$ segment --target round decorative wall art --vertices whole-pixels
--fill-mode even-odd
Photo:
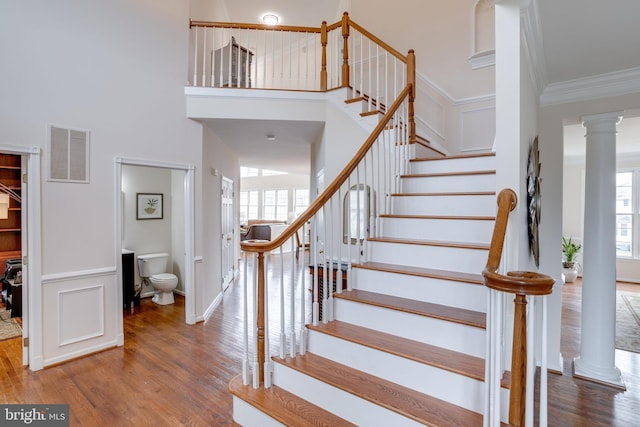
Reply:
[[[536,266],[539,267],[539,244],[538,227],[540,222],[541,204],[541,180],[540,173],[541,167],[539,158],[538,141],[538,137],[536,136],[530,148],[529,152],[527,172],[527,195],[528,217],[528,229],[529,245],[531,253],[534,258]]]

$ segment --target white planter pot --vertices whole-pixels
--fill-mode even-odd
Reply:
[[[578,271],[577,270],[574,265],[574,267],[563,267],[562,269],[562,273],[564,277],[564,282],[567,283],[571,283],[575,281],[578,275]]]

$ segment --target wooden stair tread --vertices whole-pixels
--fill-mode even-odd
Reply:
[[[292,426],[308,427],[317,426],[354,426],[354,425],[339,417],[281,388],[274,386],[268,389],[263,387],[255,389],[250,385],[243,385],[241,375],[237,375],[229,384],[229,389],[232,394],[236,396],[285,425]]]
[[[435,426],[477,426],[482,424],[482,415],[452,404],[357,370],[310,353],[298,357],[282,359],[274,358],[275,361],[354,395],[426,425]]]
[[[317,326],[308,325],[308,329],[334,336],[348,341],[431,366],[462,375],[480,381],[484,381],[484,359],[458,352],[385,333],[352,324],[339,321],[333,321],[325,324],[320,322]]]
[[[352,267],[357,268],[381,271],[423,277],[433,278],[454,281],[463,282],[472,284],[485,285],[481,274],[464,273],[462,272],[441,270],[418,267],[374,262],[366,262],[362,264],[353,264]]]
[[[461,324],[482,329],[486,329],[486,317],[485,313],[422,301],[361,290],[354,289],[350,291],[344,291],[340,293],[334,293],[334,298],[349,300],[376,306],[386,308],[392,309],[423,316]]]
[[[428,246],[434,246],[458,248],[482,250],[489,250],[490,245],[485,244],[458,242],[436,241],[391,238],[383,237],[377,237],[373,238],[368,238],[368,241],[373,242],[393,243],[404,244],[408,244]]]
[[[491,152],[487,152],[483,153],[463,154],[447,155],[442,158],[416,158],[408,160],[411,162],[434,161],[435,160],[449,160],[469,158],[493,157],[495,157],[495,153]]]
[[[358,102],[363,101],[366,99],[360,96],[358,97],[347,99],[344,102],[347,104],[355,103]]]
[[[396,197],[404,197],[427,196],[495,196],[497,192],[493,191],[482,191],[478,192],[436,192],[414,193],[393,193],[389,196]]]
[[[477,220],[486,221],[484,220],[494,221],[496,216],[472,216],[438,215],[421,215],[399,214],[381,214],[380,217],[383,218],[415,219],[434,219],[457,220]]]
[[[495,175],[497,171],[493,170],[474,170],[472,171],[467,171],[447,172],[431,173],[409,174],[401,175],[400,178],[426,178],[435,177],[458,176],[462,176],[485,175]]]
[[[372,111],[368,111],[360,113],[360,116],[364,117],[374,115],[381,114],[382,112],[378,110],[370,110]]]

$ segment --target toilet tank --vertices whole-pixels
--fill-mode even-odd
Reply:
[[[152,253],[150,254],[144,254],[137,257],[138,261],[139,273],[141,277],[150,277],[155,274],[163,273],[167,272],[167,261],[169,257],[168,253]]]

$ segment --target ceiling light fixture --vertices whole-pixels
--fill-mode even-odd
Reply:
[[[279,20],[278,16],[274,14],[267,14],[263,15],[262,20],[265,25],[273,26],[278,24]]]
[[[267,140],[271,141],[275,141],[276,138],[275,135],[271,134],[267,134],[266,136]]]

